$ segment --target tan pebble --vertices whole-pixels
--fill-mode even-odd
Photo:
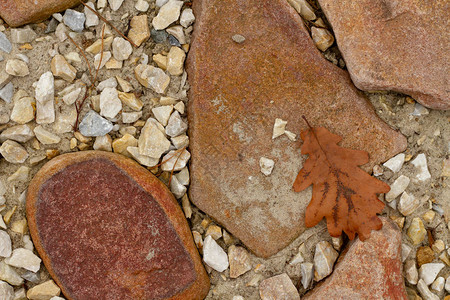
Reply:
[[[413,98],[409,97],[405,97],[406,102],[410,104],[414,104],[415,102],[415,100]]]
[[[106,69],[121,69],[123,66],[123,61],[119,61],[114,58],[110,58],[106,64],[105,65]]]
[[[191,218],[192,214],[192,208],[188,197],[186,193],[182,198],[182,207],[185,215],[187,219]]]
[[[40,150],[40,145],[39,141],[35,138],[33,138],[32,142],[31,140],[31,144],[33,148],[33,149],[38,150]]]
[[[55,77],[59,77],[67,81],[67,82],[71,82],[75,79],[76,75],[76,69],[68,63],[64,57],[65,56],[59,55],[55,55],[51,61],[51,68],[52,72]]]
[[[51,160],[52,159],[60,154],[60,151],[56,149],[50,149],[46,150],[47,159]]]
[[[11,220],[12,217],[17,209],[17,206],[12,207],[10,210],[7,211],[3,217],[4,222],[7,224],[9,224]]]
[[[444,262],[447,266],[450,266],[450,260],[446,252],[442,252],[440,256],[439,257],[440,260]]]
[[[222,237],[223,235],[223,239],[226,245],[228,246],[232,245],[235,241],[234,237],[225,230],[223,230]]]
[[[138,127],[142,127],[144,126],[146,122],[143,120],[140,120],[136,121],[133,125],[133,126]]]
[[[390,218],[395,222],[400,229],[403,229],[404,224],[405,220],[405,217],[403,217],[391,216]]]
[[[412,221],[410,226],[408,229],[407,234],[412,241],[414,245],[418,245],[419,244],[424,240],[426,235],[426,231],[423,223],[421,219],[416,217]]]
[[[70,143],[70,149],[72,150],[76,148],[77,147],[77,143],[78,143],[76,138],[71,138]]]
[[[204,229],[206,229],[211,222],[212,221],[208,218],[206,218],[202,220],[201,225],[203,228]]]
[[[425,222],[430,223],[434,220],[435,216],[435,212],[432,210],[430,210],[426,212],[422,217],[423,218]]]
[[[31,300],[38,300],[49,299],[55,296],[59,296],[60,294],[60,288],[55,284],[53,280],[50,280],[35,286],[27,291],[27,298]]]
[[[164,70],[168,69],[167,68],[167,56],[166,56],[159,54],[155,54],[157,55],[153,55],[153,61],[156,63],[158,67]]]
[[[118,95],[119,99],[121,100],[123,104],[127,106],[136,111],[138,111],[142,110],[143,106],[143,103],[139,98],[138,99],[134,93],[130,93],[120,92],[119,90]]]
[[[102,48],[101,48],[102,43],[101,39],[98,39],[98,40],[84,50],[87,52],[95,55],[96,54],[100,53]],[[110,37],[104,38],[103,45],[103,51],[108,50],[109,50],[113,41],[113,37],[111,35]]]
[[[79,141],[83,143],[88,143],[93,139],[90,137],[86,137],[82,135],[79,131],[78,131],[74,133],[75,138]]]
[[[334,42],[334,38],[332,35],[327,29],[315,27],[311,27],[311,32],[312,38],[318,48],[322,51],[326,51]]]
[[[78,145],[78,149],[81,151],[84,151],[89,149],[89,145],[85,143],[81,143]]]
[[[188,50],[189,52],[190,46],[189,44],[184,44],[183,43],[182,48],[187,54]]]
[[[136,138],[129,134],[125,134],[122,138],[116,139],[113,141],[112,146],[115,153],[121,154],[128,157],[132,157],[130,153],[128,152],[127,147],[135,147],[138,145],[138,141]]]
[[[433,244],[432,247],[433,251],[439,254],[440,253],[445,250],[445,245],[443,241],[439,239],[440,240],[436,240]]]
[[[26,233],[27,229],[27,220],[25,219],[20,219],[22,220],[18,220],[12,223],[11,228],[12,231],[17,233],[24,234]]]
[[[206,236],[210,235],[214,240],[220,239],[218,238],[222,237],[222,230],[219,226],[215,225],[210,225],[207,229],[205,236]]]
[[[128,38],[138,47],[145,41],[150,37],[150,31],[148,23],[148,18],[146,14],[142,15],[133,17],[130,23],[131,28],[128,34]]]
[[[133,90],[133,88],[131,84],[130,83],[119,76],[116,76],[117,81],[119,85],[123,92],[127,93]]]

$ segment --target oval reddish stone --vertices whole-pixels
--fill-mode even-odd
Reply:
[[[80,4],[80,0],[2,0],[0,3],[0,15],[10,26],[15,27],[30,23],[41,21],[49,17],[54,13],[59,12],[76,5]]]
[[[170,192],[155,176],[132,160],[120,155],[97,151],[88,151],[62,155],[50,161],[36,175],[30,184],[27,199],[27,212],[31,234],[37,250],[42,258],[45,265],[68,299],[203,299],[209,291],[209,280],[191,236],[190,230],[182,211]]]

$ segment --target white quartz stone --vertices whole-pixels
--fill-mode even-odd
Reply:
[[[13,252],[12,256],[8,258],[5,259],[5,263],[12,266],[25,269],[33,272],[37,272],[40,268],[41,259],[37,256],[31,251],[27,249],[23,248],[18,248],[13,251]]]
[[[192,10],[193,9],[187,8],[182,11],[180,18],[180,24],[184,27],[186,28],[193,24],[194,20],[195,22],[195,17]]]
[[[10,236],[8,235],[6,231],[0,230],[0,256],[3,257],[8,257],[11,255],[12,251],[12,245]]]
[[[114,88],[105,88],[102,92],[100,96],[100,115],[101,115],[108,118],[115,118],[122,108],[122,103],[119,98],[117,90]]]
[[[33,130],[35,134],[37,139],[44,145],[55,144],[59,143],[61,140],[62,139],[58,136],[46,130],[40,125],[39,125]]]
[[[157,30],[161,30],[166,29],[169,25],[178,20],[178,19],[180,15],[181,8],[183,5],[183,1],[181,1],[171,0],[162,6],[159,11],[157,16],[153,19],[152,23],[153,27]]]
[[[425,181],[431,178],[431,175],[429,171],[428,172],[427,160],[425,154],[421,153],[411,162],[418,170],[418,174],[416,176],[417,179],[421,181]]]
[[[409,177],[402,175],[398,177],[390,187],[390,191],[386,194],[385,199],[388,202],[390,202],[396,198],[405,191],[408,186],[410,182],[410,181]]]
[[[38,82],[34,84],[35,89],[36,107],[36,123],[41,124],[47,124],[55,122],[54,97],[54,78],[52,72],[47,72],[42,74]]]
[[[326,241],[322,241],[317,244],[315,249],[314,262],[315,276],[315,281],[319,281],[329,275],[333,270],[334,263],[338,256],[338,252],[333,248],[331,244]]]
[[[187,164],[187,163],[191,156],[189,152],[185,149],[184,148],[181,152],[173,150],[171,151],[163,157],[162,161],[165,162],[161,165],[161,169],[164,171],[179,171],[183,169]]]
[[[442,263],[428,263],[422,265],[419,270],[419,277],[424,281],[426,285],[430,285],[436,278],[439,272],[443,269],[445,265]]]
[[[287,123],[288,122],[278,118],[275,121],[273,129],[273,132],[272,139],[274,139],[284,134],[285,132],[285,128]]]
[[[430,291],[427,285],[422,278],[418,281],[417,288],[422,297],[426,300],[439,300],[439,297]]]
[[[274,167],[274,163],[276,163],[271,159],[265,157],[261,157],[259,163],[261,172],[265,175],[268,176],[271,174]]]
[[[226,253],[217,243],[210,235],[205,238],[203,246],[203,259],[206,264],[210,267],[219,272],[223,272],[228,268],[229,264],[228,257]]]
[[[383,165],[388,168],[395,173],[399,172],[403,165],[405,158],[405,154],[403,153],[401,153],[397,155],[390,159],[386,162]]]

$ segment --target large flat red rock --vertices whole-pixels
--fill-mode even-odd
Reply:
[[[194,7],[197,20],[194,30],[194,36],[187,66],[191,88],[189,105],[190,147],[192,154],[190,196],[195,205],[222,224],[257,255],[267,257],[274,254],[286,246],[304,230],[304,212],[311,195],[310,189],[303,193],[294,193],[292,189],[293,182],[304,161],[300,154],[301,141],[291,142],[285,135],[272,140],[273,123],[277,117],[287,121],[287,129],[298,134],[307,126],[300,116],[305,115],[313,126],[322,126],[344,137],[341,146],[365,150],[370,153],[371,160],[366,169],[391,157],[406,148],[406,139],[379,119],[368,101],[353,85],[348,74],[325,60],[314,45],[299,16],[286,0],[255,0],[245,1],[195,0]],[[262,156],[275,160],[275,166],[271,176],[265,176],[260,171],[259,160]],[[232,38],[236,33],[245,37],[244,43],[236,43]]]
[[[413,0],[345,0],[341,1],[329,0],[318,0],[332,26],[336,37],[337,44],[343,56],[352,79],[356,86],[363,90],[391,90],[400,92],[410,95],[424,105],[436,109],[450,109],[450,95],[449,88],[450,74],[449,53],[450,35],[448,31],[448,21],[450,17],[450,8],[448,0],[421,1]]]
[[[54,13],[61,11],[74,6],[80,4],[80,0],[0,0],[0,17],[4,19],[9,25],[14,27],[43,20],[49,17]]]
[[[135,162],[121,155],[98,151],[89,151],[62,155],[50,161],[39,171],[30,184],[27,199],[27,210],[28,222],[33,241],[46,267],[61,289],[67,299],[203,299],[209,291],[209,280],[193,241],[189,227],[179,206],[168,189],[153,175]]]
[[[317,300],[328,299],[345,300],[350,299],[355,300],[378,299],[393,300],[408,299],[402,274],[401,249],[401,232],[395,224],[383,217],[383,227],[380,231],[372,232],[371,236],[363,242],[357,238],[345,249],[338,261],[331,276],[325,280],[322,284],[316,287],[302,299],[309,300]]]

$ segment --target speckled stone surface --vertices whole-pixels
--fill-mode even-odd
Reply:
[[[293,142],[283,135],[272,141],[272,132],[275,119],[280,118],[287,121],[286,129],[298,134],[307,127],[301,116],[306,116],[312,126],[322,126],[343,137],[342,147],[365,150],[370,153],[370,163],[365,166],[366,170],[404,150],[406,146],[406,139],[378,118],[369,102],[354,86],[347,73],[325,60],[315,46],[296,11],[284,0],[258,0],[242,1],[196,0],[193,4],[196,20],[192,45],[187,64],[190,87],[190,98],[188,110],[191,159],[191,174],[190,197],[194,204],[223,225],[257,255],[265,257],[271,256],[286,246],[304,230],[304,213],[311,196],[310,188],[302,193],[294,193],[291,186],[304,161],[300,154],[301,141]],[[271,176],[264,176],[260,171],[259,161],[262,156],[276,161]],[[237,43],[231,38],[237,34],[244,36],[245,42]]]
[[[332,26],[335,34],[338,46],[343,56],[353,81],[358,88],[369,91],[380,90],[391,90],[400,92],[410,95],[424,105],[436,109],[450,109],[450,92],[449,88],[450,74],[449,53],[450,35],[448,29],[448,21],[450,17],[450,6],[447,0],[422,1],[418,0],[346,0],[342,1],[328,0],[318,0]]]
[[[10,26],[15,27],[30,23],[41,21],[51,16],[53,13],[62,11],[75,5],[80,4],[79,0],[2,0],[0,3],[0,17],[7,22]]]
[[[131,160],[120,155],[98,151],[88,151],[62,155],[50,161],[39,171],[30,184],[27,199],[27,214],[31,236],[37,250],[50,273],[68,299],[203,299],[209,291],[209,280],[192,239],[191,233],[185,218],[179,206],[167,188],[147,170]]]
[[[382,217],[383,227],[380,231],[373,231],[370,237],[362,243],[358,238],[352,242],[342,253],[329,278],[325,279],[321,285],[317,286],[302,299],[309,300],[320,300],[327,299],[346,300],[350,299],[355,300],[378,299],[393,300],[408,299],[402,274],[401,249],[401,233],[396,224]]]

